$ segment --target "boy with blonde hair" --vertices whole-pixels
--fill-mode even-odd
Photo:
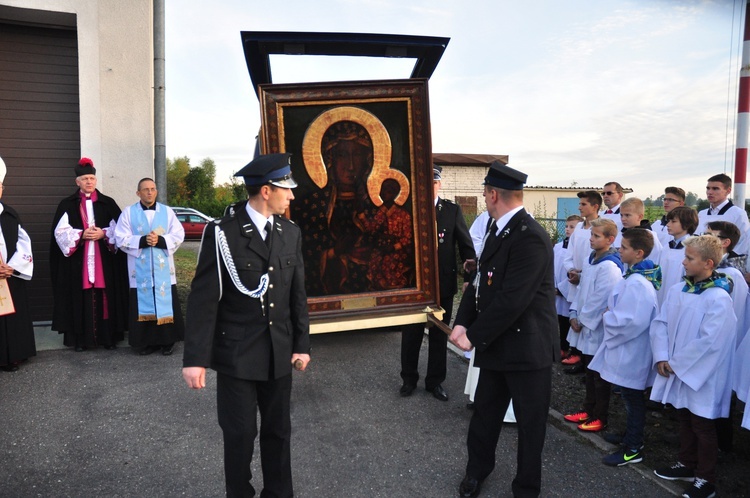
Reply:
[[[591,190],[578,192],[579,204],[578,208],[583,221],[577,224],[576,228],[570,237],[568,248],[563,265],[566,272],[569,285],[566,297],[569,302],[573,302],[577,294],[581,271],[586,264],[591,252],[590,244],[591,230],[591,222],[599,218],[599,210],[602,204],[602,197],[598,192]],[[575,350],[575,346],[571,344],[572,348],[569,357],[560,361],[566,365],[573,365],[564,372],[572,374],[584,372],[584,368],[581,364],[581,358],[580,351]]]
[[[715,419],[728,416],[730,407],[732,354],[735,346],[736,319],[731,299],[732,283],[730,278],[715,271],[724,254],[719,239],[709,234],[685,239],[685,282],[672,285],[659,314],[650,327],[650,334],[653,358],[658,374],[651,392],[651,400],[675,406],[679,422],[680,449],[677,462],[670,467],[658,468],[653,473],[664,479],[694,482],[684,495],[690,498],[707,498],[715,496],[716,467],[718,456],[718,444]]]
[[[642,201],[638,198],[633,197],[625,200],[620,205],[620,213],[622,229],[615,240],[614,247],[619,248],[621,243],[622,235],[626,230],[633,228],[640,228],[648,230],[651,234],[654,240],[653,248],[648,259],[659,265],[662,246],[657,235],[651,231],[650,223],[644,219],[645,213],[645,207]]]
[[[591,230],[590,245],[592,252],[586,265],[583,269],[577,295],[570,308],[570,318],[571,328],[567,338],[570,344],[582,352],[582,363],[586,369],[586,394],[582,411],[565,416],[565,420],[578,424],[579,430],[593,432],[601,431],[607,426],[610,391],[610,384],[601,378],[598,372],[587,368],[603,339],[604,333],[602,317],[607,308],[607,300],[616,284],[621,280],[623,267],[617,250],[611,247],[617,234],[617,226],[612,220],[598,219],[591,222]]]

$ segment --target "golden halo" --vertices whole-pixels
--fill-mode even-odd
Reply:
[[[302,157],[308,175],[319,188],[325,187],[329,181],[321,150],[321,144],[323,136],[328,128],[335,123],[342,121],[351,121],[363,126],[370,136],[373,147],[373,166],[367,181],[368,194],[373,203],[377,206],[383,205],[379,194],[380,184],[384,178],[392,178],[397,180],[401,186],[401,191],[396,202],[401,201],[399,205],[403,205],[409,190],[408,181],[403,173],[389,169],[392,155],[392,146],[389,135],[384,125],[376,116],[361,108],[350,106],[340,106],[325,111],[315,118],[306,130],[302,145]]]
[[[380,195],[380,190],[383,182],[387,179],[392,179],[397,181],[400,186],[400,192],[394,202],[400,206],[403,206],[409,196],[410,188],[407,177],[399,170],[389,168],[376,174],[375,171],[368,177],[367,183],[368,193],[373,203],[378,207],[384,204]]]

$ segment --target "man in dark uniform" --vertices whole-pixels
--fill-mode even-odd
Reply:
[[[551,364],[559,358],[559,348],[555,345],[558,329],[554,299],[553,250],[549,235],[523,208],[523,186],[528,176],[495,160],[485,179],[484,195],[489,214],[494,221],[485,239],[474,282],[468,286],[461,301],[450,340],[466,352],[475,346],[475,365],[481,369],[475,397],[475,410],[471,420],[467,439],[468,459],[465,476],[458,490],[461,497],[478,497],[482,481],[494,470],[495,453],[504,415],[512,396],[518,427],[517,474],[511,486],[515,497],[535,497],[539,495],[541,483],[541,459],[551,392]]]
[[[440,305],[444,309],[443,322],[448,326],[451,320],[453,304],[453,298],[457,291],[457,272],[456,245],[462,261],[472,260],[476,257],[470,234],[459,206],[438,196],[442,179],[442,167],[435,165],[433,172],[433,184],[437,226],[437,243],[440,296]],[[410,396],[415,389],[419,378],[418,368],[419,354],[424,332],[424,323],[406,325],[402,329],[401,356],[401,375],[403,382],[400,392],[401,396]],[[437,327],[431,327],[429,331],[429,342],[427,373],[425,379],[426,390],[432,393],[434,397],[442,401],[448,401],[448,395],[441,385],[446,376],[447,335]]]
[[[256,412],[261,411],[260,446],[264,489],[260,496],[293,497],[290,449],[290,404],[292,369],[304,370],[309,362],[309,328],[299,227],[282,216],[294,197],[291,189],[297,186],[291,175],[289,154],[270,154],[257,157],[235,175],[244,177],[248,196],[247,202],[235,205],[226,216],[208,225],[204,233],[196,272],[188,299],[187,309],[183,376],[190,388],[205,388],[205,368],[209,367],[217,371],[217,402],[218,420],[224,436],[224,459],[227,497],[254,497],[255,491],[250,482],[254,441],[257,435]]]

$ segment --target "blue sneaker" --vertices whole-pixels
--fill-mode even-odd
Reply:
[[[604,457],[602,461],[605,465],[612,466],[623,466],[629,464],[638,463],[642,462],[642,454],[640,449],[632,450],[626,449],[622,449]]]

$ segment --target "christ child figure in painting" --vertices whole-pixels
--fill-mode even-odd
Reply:
[[[397,289],[407,287],[413,280],[413,232],[411,215],[407,210],[395,203],[401,188],[398,181],[394,179],[387,179],[382,183],[380,195],[383,203],[370,217],[361,212],[358,216],[367,233],[376,241],[368,269],[368,277],[373,288],[377,290]]]

